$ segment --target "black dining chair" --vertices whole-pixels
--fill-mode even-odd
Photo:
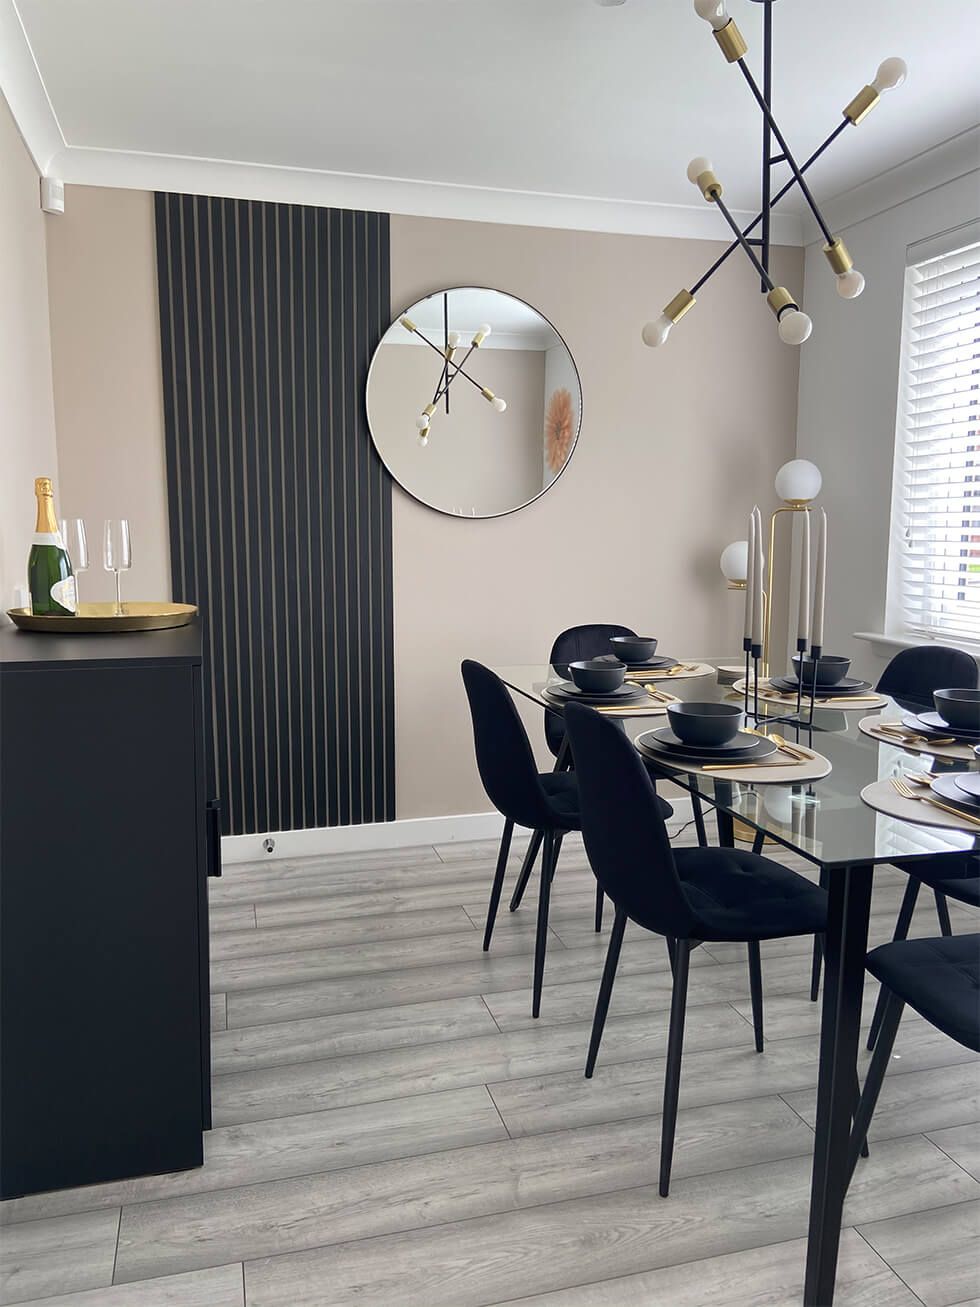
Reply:
[[[976,688],[980,677],[975,659],[963,651],[939,645],[928,645],[903,650],[890,660],[878,682],[876,689],[910,710],[932,709],[934,690],[946,688]],[[923,884],[932,889],[942,935],[952,934],[947,897],[980,907],[980,869],[975,858],[965,860],[966,866],[952,867],[947,857],[895,864],[908,873],[909,879],[897,919],[893,941],[907,938],[919,891]],[[822,959],[822,942],[815,938],[811,976],[811,1001],[818,999]],[[884,1000],[879,997],[869,1036],[868,1048],[874,1047],[881,1021]]]
[[[489,950],[515,824],[542,832],[544,843],[535,948],[532,1016],[539,1016],[545,959],[551,887],[563,837],[570,831],[580,830],[577,777],[572,773],[557,772],[539,773],[523,723],[503,682],[488,668],[472,660],[464,660],[461,669],[471,713],[477,762],[480,776],[489,799],[505,819],[489,904],[483,943],[484,950]]]
[[[960,936],[894,941],[870,951],[866,963],[868,971],[879,980],[885,1001],[881,1028],[854,1119],[848,1163],[852,1175],[861,1145],[865,1141],[892,1053],[903,1011],[906,1003],[943,1033],[974,1052],[980,1052],[980,933]]]
[[[636,637],[636,632],[624,625],[605,623],[577,624],[561,632],[553,642],[549,658],[550,665],[561,671],[567,668],[570,662],[612,653],[611,637]],[[555,758],[557,770],[568,770],[571,764],[562,717],[556,712],[546,710],[544,718],[545,740]],[[509,905],[511,911],[516,911],[520,905],[542,841],[543,832],[534,831],[532,835]],[[597,882],[594,925],[597,933],[601,931],[604,898],[601,886]],[[667,804],[667,817],[673,815],[673,809]]]
[[[582,829],[591,866],[616,910],[596,1006],[585,1074],[592,1077],[602,1037],[627,920],[667,937],[673,972],[661,1138],[660,1195],[668,1195],[679,1090],[690,953],[705,941],[746,942],[756,1051],[763,1049],[763,1009],[760,940],[815,933],[826,929],[827,892],[780,864],[751,852],[729,848],[696,847],[672,850],[648,773],[631,741],[593,709],[571,704],[565,712],[579,784]]]

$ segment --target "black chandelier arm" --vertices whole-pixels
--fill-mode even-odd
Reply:
[[[775,119],[743,56],[737,62],[767,122],[778,142],[785,158],[794,175],[794,179],[799,186],[828,244],[833,244],[834,239],[804,178],[802,169],[798,166],[786,140]]]
[[[749,243],[734,217],[721,199],[720,194],[716,191],[711,198],[725,218],[736,237],[735,245],[740,245],[756,268],[766,290],[770,291],[775,288],[767,270],[753,248]]]
[[[740,247],[741,242],[735,239],[715,261],[696,283],[691,286],[690,293],[696,295],[698,291],[725,262],[734,251]],[[799,171],[804,174],[809,168],[830,146],[850,123],[849,119],[845,118],[800,167]],[[795,173],[771,199],[770,208],[783,198],[798,183]],[[742,233],[746,237],[755,230],[764,218],[761,211]]]
[[[460,364],[448,361],[444,352],[435,343],[428,339],[419,328],[415,326],[414,333],[428,345],[442,359],[444,364],[453,369],[447,385],[451,383],[457,373],[461,373],[473,385],[482,392],[483,388],[469,374],[464,371],[463,366],[469,358],[476,346],[470,346]],[[441,398],[441,385],[437,393]]]

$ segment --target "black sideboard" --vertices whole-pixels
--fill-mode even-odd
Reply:
[[[207,826],[200,633],[196,625],[170,631],[57,637],[0,629],[0,1197],[192,1167],[203,1161],[203,1130],[210,1126],[210,1063],[207,885],[216,841]]]

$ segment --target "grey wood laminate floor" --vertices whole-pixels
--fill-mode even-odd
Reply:
[[[754,1053],[744,948],[726,945],[703,947],[693,957],[672,1195],[664,1202],[656,1188],[670,974],[663,940],[629,928],[597,1074],[587,1083],[581,1073],[607,934],[592,931],[594,885],[580,841],[567,840],[555,884],[542,1017],[529,1017],[536,893],[516,915],[503,910],[490,955],[481,952],[482,925],[496,848],[488,842],[229,867],[211,887],[215,1129],[206,1138],[206,1164],[197,1170],[13,1200],[0,1206],[0,1303],[43,1302],[49,1307],[603,1307],[769,1307],[801,1301],[820,1010],[808,1001],[809,939],[763,944],[767,1048]],[[952,1307],[980,1300],[980,1061],[911,1014],[904,1021],[871,1135],[872,1155],[859,1168],[848,1200],[837,1300],[841,1307]],[[887,868],[878,874],[872,908],[872,942],[890,937],[905,881]],[[931,897],[922,894],[913,934],[939,933]],[[951,904],[955,931],[977,930],[977,914]],[[875,994],[869,984],[863,1020],[869,1023]],[[510,884],[524,846],[515,840]]]

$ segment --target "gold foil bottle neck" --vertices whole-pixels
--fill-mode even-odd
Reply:
[[[51,478],[47,477],[37,477],[34,483],[35,495],[40,498],[41,496],[53,498],[53,484]]]

